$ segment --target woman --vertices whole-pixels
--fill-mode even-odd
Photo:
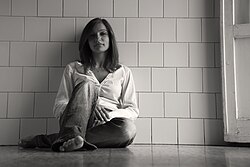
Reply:
[[[70,151],[86,149],[90,150],[103,147],[125,147],[131,144],[136,134],[136,130],[134,120],[138,117],[139,111],[137,107],[135,88],[132,74],[129,68],[123,65],[119,64],[118,57],[118,52],[114,33],[110,25],[105,19],[95,18],[89,22],[83,30],[79,44],[80,57],[81,62],[76,61],[71,63],[66,66],[57,95],[53,111],[55,115],[59,120],[60,128],[59,134],[43,135],[22,139],[18,145],[25,148],[30,147],[52,147],[52,151]]]

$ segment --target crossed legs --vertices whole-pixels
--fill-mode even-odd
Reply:
[[[125,147],[132,143],[136,133],[136,129],[133,121],[125,118],[115,118],[109,121],[104,124],[91,128],[90,128],[94,118],[95,117],[93,113],[97,96],[96,89],[94,83],[84,81],[79,84],[75,87],[70,100],[59,122],[60,126],[60,130],[58,134],[44,135],[38,135],[34,137],[27,139],[22,139],[18,146],[25,147],[51,147],[53,151],[70,151],[82,149],[92,150],[98,147]]]

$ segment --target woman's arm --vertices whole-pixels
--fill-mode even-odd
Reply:
[[[71,96],[72,90],[73,92],[73,88],[72,73],[72,67],[71,69],[70,65],[67,65],[64,70],[60,85],[57,94],[53,110],[54,116],[59,119],[60,119],[61,116],[68,103]]]
[[[128,118],[134,120],[138,117],[139,113],[139,110],[137,105],[136,92],[133,78],[131,70],[129,68],[125,67],[125,77],[124,81],[122,85],[121,102],[121,109],[118,109],[111,112],[110,115],[112,117],[123,117]]]

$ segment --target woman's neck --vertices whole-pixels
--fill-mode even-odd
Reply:
[[[106,53],[93,53],[93,57],[95,62],[94,67],[97,68],[102,68],[103,67],[106,56]]]

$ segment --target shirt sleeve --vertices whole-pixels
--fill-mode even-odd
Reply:
[[[126,68],[125,72],[125,76],[124,81],[122,85],[121,102],[121,108],[118,109],[113,111],[110,113],[111,118],[117,117],[121,117],[128,118],[132,120],[134,120],[138,117],[139,113],[139,108],[138,110],[137,103],[136,92],[133,78],[132,73],[130,69]]]
[[[54,116],[58,119],[60,118],[69,101],[70,98],[73,90],[72,71],[72,67],[71,69],[70,65],[67,65],[64,70],[60,85],[58,90],[53,109]]]

